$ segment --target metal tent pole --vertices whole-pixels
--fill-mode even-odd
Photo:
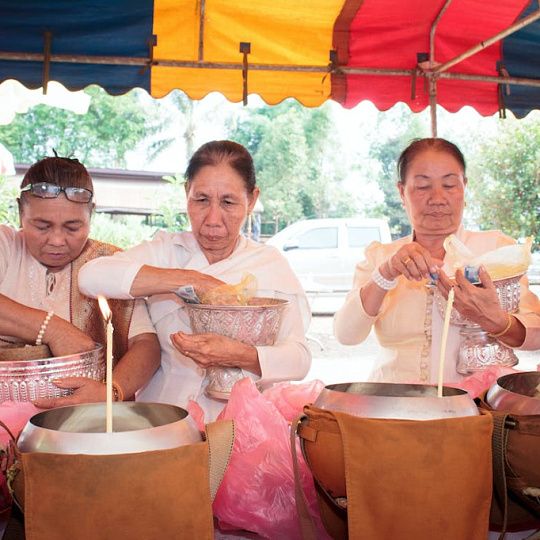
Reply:
[[[504,30],[484,41],[479,43],[467,51],[449,61],[434,68],[434,72],[443,72],[465,59],[473,55],[496,42],[530,24],[540,18],[540,9]]]
[[[429,89],[429,100],[431,127],[431,133],[433,138],[437,137],[437,77],[433,74],[428,77]],[[430,46],[429,63],[430,71],[432,72],[435,65],[435,37],[436,29],[443,15],[449,6],[452,0],[446,0],[446,1],[433,22],[430,31]]]

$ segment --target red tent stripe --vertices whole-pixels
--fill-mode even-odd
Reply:
[[[432,24],[444,4],[444,0],[409,0],[405,3],[392,0],[364,0],[350,23],[347,67],[380,68],[410,70],[416,66],[418,53],[430,53],[429,35]],[[435,40],[435,62],[443,63],[468,50],[473,46],[505,29],[513,23],[528,4],[528,0],[499,0],[495,3],[482,0],[453,0],[444,14],[437,28]],[[340,86],[347,89],[346,97],[341,93],[338,100],[349,108],[366,99],[374,102],[379,109],[386,110],[398,101],[409,102],[412,110],[419,111],[428,105],[427,90],[420,79],[417,85],[415,100],[411,100],[411,77],[347,75],[347,81]],[[492,83],[441,80],[437,84],[437,102],[450,111],[459,110],[463,104],[463,94],[467,96],[466,102],[473,103],[480,114],[492,114],[498,110],[497,85]],[[452,67],[449,71],[457,73],[473,73],[493,76],[497,75],[497,61],[501,59],[501,44],[497,43]]]

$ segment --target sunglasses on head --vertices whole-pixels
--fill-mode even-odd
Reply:
[[[30,184],[21,189],[21,193],[30,192],[31,194],[40,198],[57,198],[61,192],[64,192],[67,199],[73,202],[86,203],[91,201],[93,194],[93,192],[85,188],[75,187],[64,187],[46,182],[41,182]]]

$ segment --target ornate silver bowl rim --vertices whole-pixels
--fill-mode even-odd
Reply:
[[[75,360],[84,359],[92,356],[99,355],[102,351],[103,347],[100,343],[95,343],[95,348],[91,350],[67,355],[40,359],[28,360],[10,360],[8,361],[0,360],[0,378],[3,374],[3,371],[20,370],[27,370],[28,368],[52,365]]]
[[[501,297],[504,287],[511,284],[519,286],[519,283],[524,274],[523,273],[496,280],[493,282],[498,293],[502,308],[510,313],[516,312],[519,308],[519,301],[516,306],[514,301],[509,304],[511,305],[507,305],[507,297],[503,296]],[[456,325],[465,326],[474,324],[466,318],[453,307],[451,314],[450,323]],[[447,301],[436,287],[434,293],[434,301],[436,304],[440,314],[444,317]]]
[[[259,297],[255,296],[250,300],[256,300],[259,302],[246,305],[197,304],[186,304],[186,308],[194,310],[203,310],[208,311],[219,310],[242,311],[254,311],[272,308],[278,309],[284,307],[290,303],[289,300],[279,298],[263,297]]]
[[[102,380],[105,373],[105,361],[102,345],[96,343],[94,349],[89,351],[56,357],[30,360],[14,360],[0,361],[0,403],[4,401],[32,401],[39,398],[48,398],[65,396],[70,394],[73,390],[61,388],[53,384],[53,380],[64,377],[72,376],[89,377],[96,380]]]

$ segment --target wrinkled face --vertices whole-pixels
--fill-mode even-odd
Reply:
[[[242,178],[228,163],[224,162],[214,166],[204,166],[192,180],[187,193],[187,209],[193,232],[200,246],[211,264],[227,257],[233,252],[246,216],[252,211],[258,196],[258,187],[253,194],[248,194]]]
[[[430,149],[417,154],[409,165],[406,175],[405,184],[398,184],[401,198],[414,230],[417,234],[432,235],[447,235],[456,232],[461,223],[464,206],[464,192],[467,181],[462,166],[450,153]]]
[[[43,199],[29,195],[25,195],[25,200],[20,202],[20,217],[21,225],[28,249],[33,257],[52,271],[59,271],[79,256],[88,238],[89,233],[91,212],[88,204],[72,202],[66,199],[65,195],[61,194],[57,198],[49,199]]]

